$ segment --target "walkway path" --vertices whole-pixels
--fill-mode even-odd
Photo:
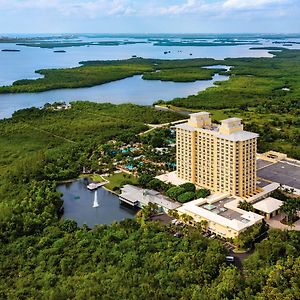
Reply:
[[[154,130],[155,129],[165,127],[170,125],[174,125],[182,123],[187,121],[189,119],[181,119],[183,120],[179,120],[171,122],[160,124],[144,124],[146,125],[150,127],[152,127],[146,131],[139,134],[139,135],[143,135],[148,133]]]

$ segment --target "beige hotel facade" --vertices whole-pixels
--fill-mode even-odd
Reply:
[[[198,186],[207,188],[215,192],[226,193],[241,197],[248,197],[255,194],[256,190],[256,162],[257,142],[258,134],[242,130],[244,129],[240,118],[233,118],[222,120],[220,125],[212,123],[209,112],[192,113],[188,122],[176,126],[176,144],[177,176],[182,179],[192,182]]]

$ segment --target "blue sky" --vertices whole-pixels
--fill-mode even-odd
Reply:
[[[244,32],[283,33],[300,33],[300,0],[172,0],[78,0],[0,0],[0,33],[48,33],[75,32],[104,33],[219,33],[233,32],[238,33]]]

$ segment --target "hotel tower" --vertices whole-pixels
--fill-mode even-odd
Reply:
[[[196,185],[210,189],[215,192],[227,193],[242,197],[246,197],[254,194],[256,190],[256,155],[258,134],[249,132],[243,130],[243,126],[240,118],[231,118],[221,121],[221,125],[216,124],[212,124],[210,114],[206,112],[192,113],[187,123],[176,125],[176,144],[177,176],[182,179],[192,182]]]

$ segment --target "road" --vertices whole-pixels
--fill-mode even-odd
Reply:
[[[174,125],[186,122],[189,119],[181,119],[183,120],[179,120],[167,123],[159,124],[144,124],[150,127],[151,128],[146,131],[139,134],[139,135],[143,135],[148,133],[154,130],[155,129],[165,127],[170,125]]]

